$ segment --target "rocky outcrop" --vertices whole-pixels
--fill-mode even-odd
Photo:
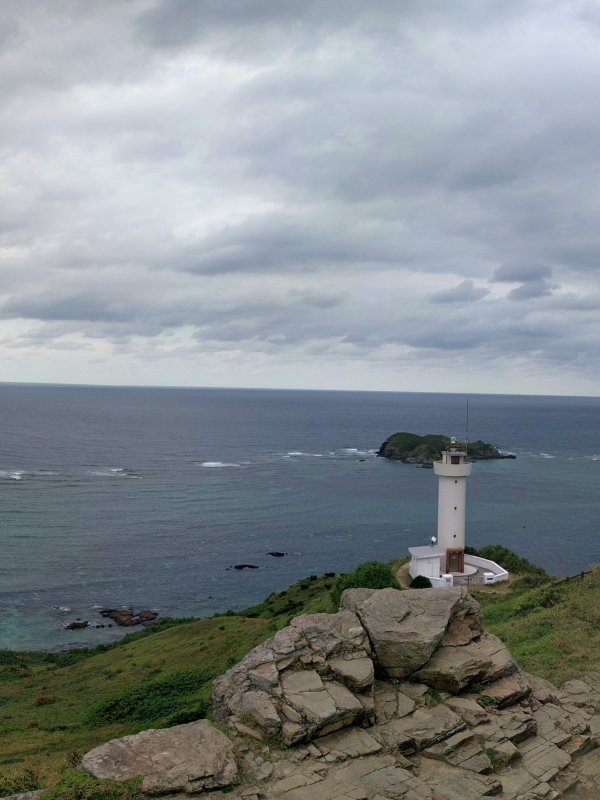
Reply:
[[[435,689],[456,695],[475,683],[483,685],[487,700],[497,706],[506,706],[526,696],[531,690],[505,646],[495,637],[484,633],[480,608],[477,602],[461,588],[435,590],[401,591],[390,589],[351,589],[343,592],[340,611],[334,615],[319,614],[299,617],[272,639],[256,648],[238,664],[215,682],[213,697],[215,720],[230,720],[237,730],[252,731],[258,737],[280,735],[286,744],[295,744],[355,724],[373,722],[373,684],[375,673],[390,681],[410,678]]]
[[[459,588],[428,590],[399,591],[391,588],[377,591],[365,590],[346,590],[342,596],[341,605],[354,611],[368,633],[372,644],[377,665],[388,678],[400,679],[413,674],[429,661],[437,647],[447,642],[449,650],[456,644],[467,645],[483,633],[482,616],[479,606],[471,597]]]
[[[494,797],[504,800],[581,800],[600,796],[600,676],[566,683],[560,688],[522,673],[500,641],[483,631],[478,603],[460,589],[407,591],[387,590],[350,590],[343,595],[343,607],[337,614],[300,616],[214,683],[214,718],[225,724],[230,740],[206,721],[117,740],[87,754],[82,765],[97,776],[121,780],[134,774],[144,774],[143,790],[153,794],[200,793],[203,800],[216,800],[224,795],[211,789],[229,784],[228,796],[235,800],[471,800]],[[245,778],[237,789],[237,763]]]
[[[136,613],[130,609],[103,609],[99,612],[101,616],[112,620],[122,627],[130,627],[153,622],[158,618],[158,613],[150,610],[143,610]]]
[[[320,614],[300,616],[273,638],[253,650],[243,660],[215,682],[213,692],[214,715],[216,720],[229,719],[237,729],[255,729],[255,736],[280,735],[286,744],[294,744],[369,719],[373,708],[372,691],[374,672],[369,639],[357,616],[349,610],[342,610],[336,614]]]

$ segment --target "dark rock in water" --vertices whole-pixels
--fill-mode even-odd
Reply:
[[[267,555],[269,555],[273,557],[279,558],[283,557],[287,555],[287,553],[282,551],[272,551],[267,553]]]
[[[150,622],[158,617],[158,613],[153,611],[147,610],[141,611],[136,614],[130,609],[102,609],[100,612],[101,616],[110,618],[120,626],[125,627],[130,627]]]
[[[336,576],[336,573],[334,572],[326,572],[325,574],[324,572],[324,577],[328,578],[332,578]]]
[[[72,622],[64,626],[66,630],[76,630],[83,629],[89,627],[89,622],[86,620],[81,620],[77,620]]]
[[[237,564],[233,566],[233,569],[238,570],[240,570],[259,569],[259,567],[255,565],[247,564]]]

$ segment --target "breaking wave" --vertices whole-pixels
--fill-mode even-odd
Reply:
[[[89,471],[89,475],[96,477],[128,478],[138,479],[140,476],[135,474],[132,470],[120,467],[111,467],[109,468],[102,468]]]
[[[237,468],[241,466],[241,464],[229,462],[211,461],[207,461],[205,462],[201,462],[199,466],[206,468]]]
[[[0,479],[21,480],[23,476],[27,474],[27,472],[23,470],[0,470]]]

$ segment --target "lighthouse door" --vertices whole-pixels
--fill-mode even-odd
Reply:
[[[447,549],[447,573],[462,573],[464,570],[464,550],[460,549]]]

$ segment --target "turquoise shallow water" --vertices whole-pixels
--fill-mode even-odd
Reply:
[[[103,641],[122,634],[116,628],[66,632],[63,623],[77,616],[99,622],[98,607],[127,605],[155,608],[168,615],[203,615],[251,604],[309,574],[352,569],[360,561],[403,556],[410,545],[426,543],[435,531],[437,486],[432,471],[377,459],[373,453],[388,433],[398,430],[463,434],[466,398],[455,395],[25,386],[0,384],[0,422],[4,431],[0,456],[0,647],[53,649]],[[559,575],[573,574],[600,560],[598,517],[600,509],[600,399],[520,397],[478,395],[470,399],[470,439],[482,438],[518,455],[517,460],[476,463],[468,490],[468,541],[475,545],[500,541]],[[239,562],[256,564],[260,569],[240,573],[227,568]],[[273,549],[287,552],[280,560],[266,554]]]

